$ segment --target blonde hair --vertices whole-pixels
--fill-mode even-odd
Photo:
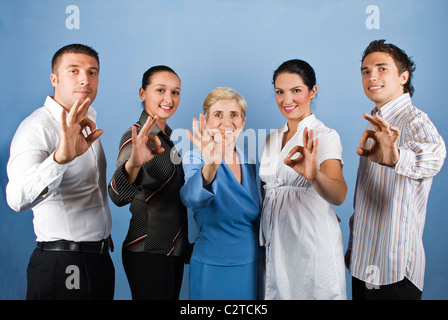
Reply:
[[[243,96],[238,93],[234,90],[230,88],[226,87],[217,87],[208,94],[204,101],[203,106],[203,112],[206,120],[208,120],[209,115],[209,111],[212,105],[216,103],[219,100],[228,99],[232,99],[236,100],[241,109],[242,114],[241,115],[243,120],[245,120],[246,114],[247,104]]]

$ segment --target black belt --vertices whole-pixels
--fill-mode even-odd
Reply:
[[[37,242],[37,248],[43,251],[71,252],[79,252],[92,253],[103,254],[109,252],[109,238],[101,241],[95,242],[77,242],[61,240],[60,241],[44,242]]]

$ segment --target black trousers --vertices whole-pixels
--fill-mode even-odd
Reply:
[[[406,278],[399,282],[387,285],[382,285],[377,288],[371,286],[365,285],[367,283],[354,277],[352,277],[352,299],[355,300],[421,300],[422,292],[410,281]]]
[[[112,261],[108,252],[103,254],[78,252],[57,252],[43,251],[37,248],[33,252],[29,262],[27,272],[28,287],[26,300],[112,300],[114,295],[115,279],[115,270]]]
[[[122,253],[123,265],[130,287],[133,300],[178,300],[182,283],[184,266],[184,258],[172,256],[156,255],[144,252],[133,252],[123,248]]]

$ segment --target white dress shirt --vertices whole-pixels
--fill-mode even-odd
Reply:
[[[288,130],[287,124],[271,133],[267,138],[260,163],[259,176],[264,183],[265,195],[263,203],[260,227],[260,244],[265,246],[266,257],[264,287],[264,298],[268,300],[275,299],[287,300],[320,299],[346,299],[346,284],[342,233],[333,207],[321,197],[306,179],[284,163],[285,158],[294,146],[303,146],[303,131],[305,126],[314,131],[314,137],[319,138],[318,165],[329,159],[336,159],[342,161],[342,147],[338,133],[327,127],[312,114],[301,121],[294,136],[282,147],[283,136]]]
[[[11,143],[10,158],[7,165],[7,170],[9,181],[6,189],[8,205],[17,212],[32,209],[34,214],[34,230],[38,241],[54,241],[58,240],[81,241],[98,241],[106,238],[110,235],[111,227],[111,217],[106,186],[106,159],[99,139],[94,142],[87,152],[67,164],[61,165],[54,161],[54,153],[58,145],[60,132],[60,116],[64,109],[50,97],[47,97],[44,106],[36,110],[21,123],[16,132]],[[95,122],[96,112],[91,106],[87,116]],[[47,186],[49,191],[44,195],[40,196]]]
[[[425,223],[427,203],[433,177],[441,170],[446,154],[444,141],[427,115],[413,105],[409,94],[403,94],[382,107],[377,113],[392,125],[398,127],[401,132],[398,143],[400,154],[399,159],[394,168],[381,165],[360,157],[354,203],[354,213],[350,221],[351,232],[348,247],[352,251],[350,273],[355,277],[373,285],[385,285],[395,283],[407,278],[422,291],[424,282],[425,256],[422,237]],[[369,124],[366,129],[373,130],[373,126]]]

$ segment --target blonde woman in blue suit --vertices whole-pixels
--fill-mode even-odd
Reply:
[[[236,141],[245,124],[246,103],[243,97],[230,88],[215,88],[206,98],[203,105],[203,113],[198,120],[193,119],[193,132],[188,131],[190,139],[197,148],[183,156],[183,165],[185,173],[185,184],[181,190],[181,198],[184,204],[193,210],[195,220],[199,230],[190,262],[190,299],[236,299],[243,300],[258,299],[258,263],[261,253],[258,243],[258,235],[260,208],[260,200],[256,180],[256,171],[255,164],[249,164],[247,157],[236,148]]]

